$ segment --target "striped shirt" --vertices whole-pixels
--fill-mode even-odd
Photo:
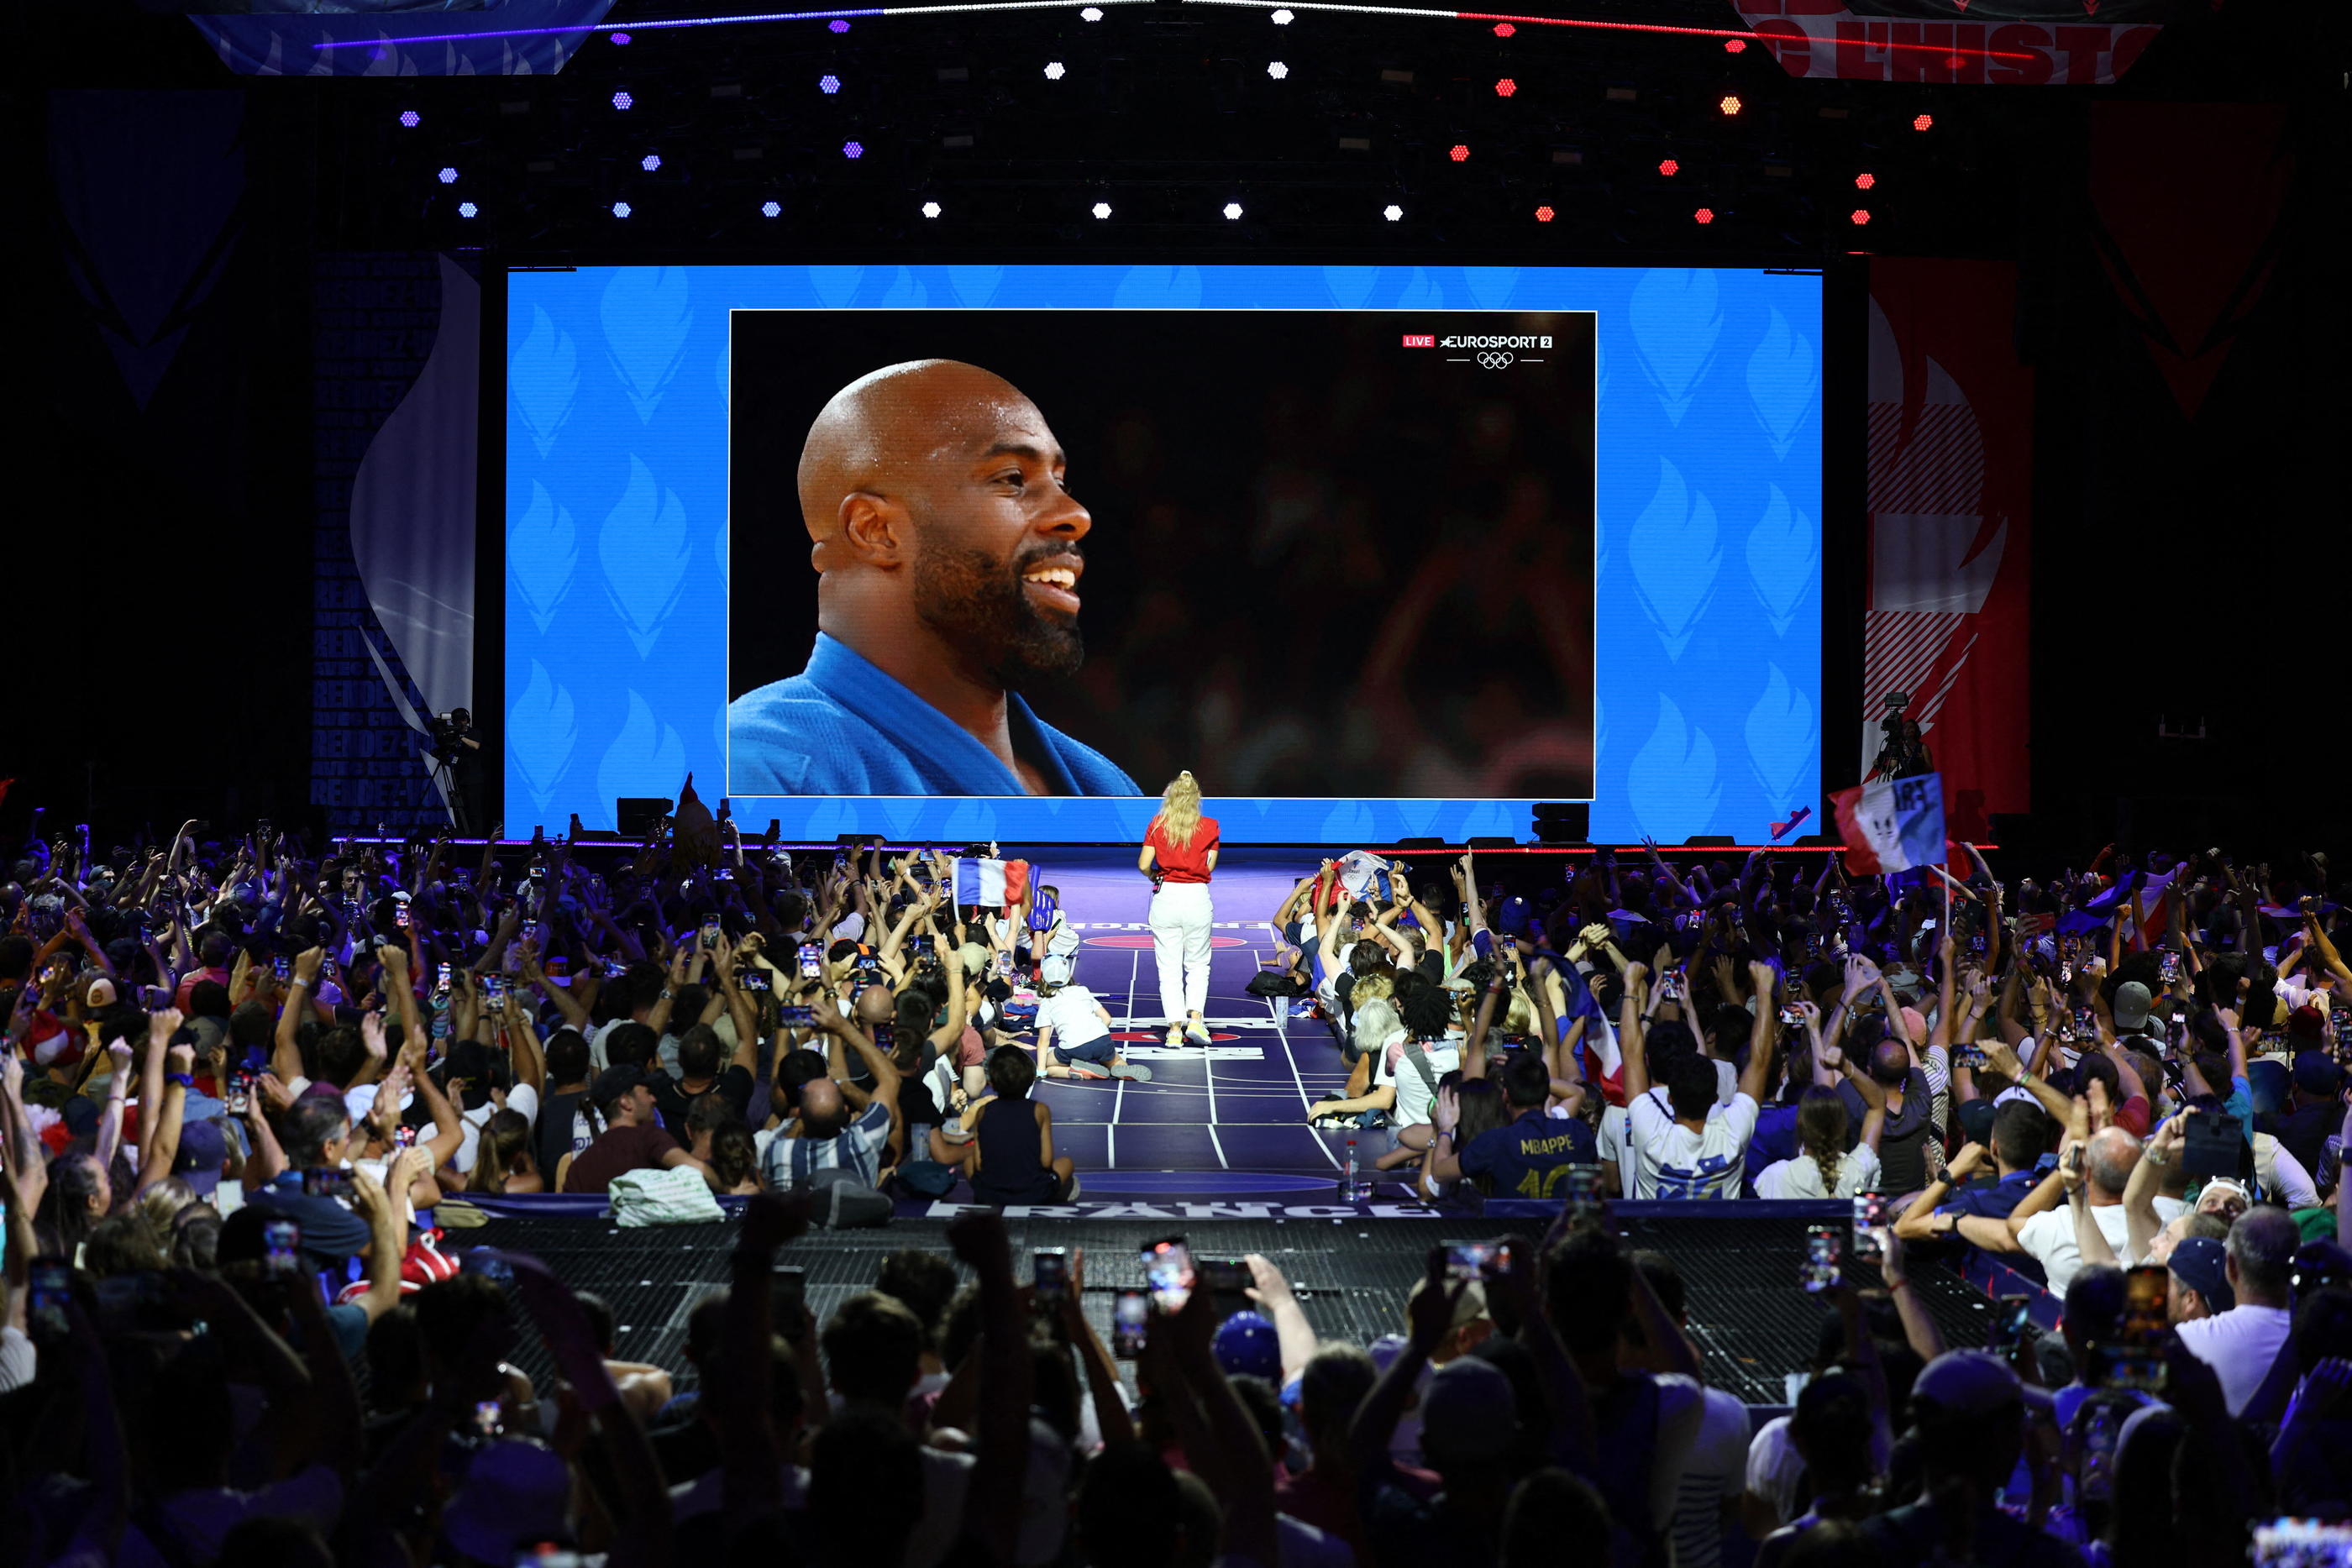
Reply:
[[[807,1184],[814,1172],[837,1168],[850,1172],[857,1181],[869,1187],[877,1186],[881,1159],[887,1149],[891,1125],[890,1104],[878,1097],[835,1138],[779,1135],[771,1140],[761,1156],[761,1177],[762,1186],[778,1191]]]

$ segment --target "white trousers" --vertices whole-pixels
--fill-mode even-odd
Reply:
[[[1153,894],[1148,920],[1153,934],[1163,1017],[1171,1024],[1181,1023],[1191,1014],[1204,1010],[1210,965],[1213,911],[1209,887],[1204,883],[1164,883]]]

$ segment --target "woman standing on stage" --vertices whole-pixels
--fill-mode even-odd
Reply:
[[[1202,1017],[1210,965],[1213,912],[1208,885],[1219,854],[1218,823],[1202,815],[1200,788],[1191,772],[1183,771],[1163,789],[1162,809],[1150,822],[1138,863],[1155,886],[1148,922],[1153,933],[1161,1000],[1171,1048],[1188,1039],[1202,1047],[1211,1042]]]

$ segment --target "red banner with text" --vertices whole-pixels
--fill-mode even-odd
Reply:
[[[2032,376],[2013,351],[2016,268],[2005,262],[1878,257],[1870,262],[1868,370],[1868,596],[1861,719],[1862,765],[1866,772],[1880,751],[1885,695],[1900,691],[1943,779],[1949,832],[1959,840],[1984,839],[1988,814],[2029,810],[2028,713]]]
[[[1733,0],[1736,8],[1790,76],[1902,82],[1948,82],[2003,85],[2105,84],[2116,80],[2162,29],[2152,23],[2115,25],[2097,23],[2098,0],[2089,0],[2080,21],[2001,18],[1945,20],[1857,14],[1842,0]],[[1957,0],[1957,8],[1965,13],[1969,0]]]

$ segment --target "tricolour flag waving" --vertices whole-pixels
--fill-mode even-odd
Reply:
[[[955,901],[961,905],[1004,908],[1020,904],[1026,896],[1029,882],[1030,863],[1018,860],[959,858],[955,862],[953,883]]]
[[[1858,874],[1887,873],[1944,862],[1948,854],[1939,774],[1871,782],[1832,794],[1835,815],[1846,852],[1847,870]]]

